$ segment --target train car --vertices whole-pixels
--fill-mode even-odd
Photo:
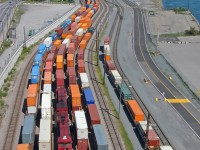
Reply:
[[[56,94],[58,102],[61,100],[67,100],[67,96],[68,97],[66,89],[63,87],[58,87],[56,90]]]
[[[52,71],[51,73],[52,69],[51,71],[46,71],[45,69],[44,76],[44,84],[52,84]]]
[[[76,110],[81,110],[82,109],[81,100],[81,95],[78,85],[69,85],[69,88],[71,95],[72,111],[74,112]]]
[[[89,116],[89,121],[90,123],[89,124],[91,125],[91,129],[93,125],[97,124],[101,124],[101,120],[98,112],[96,104],[90,104],[86,106],[88,107],[87,108]]]
[[[34,84],[38,84],[40,80],[40,70],[39,66],[34,66],[32,67],[31,76],[31,83]]]
[[[52,92],[52,85],[50,84],[43,84],[43,93],[46,94],[51,94]]]
[[[70,54],[74,54],[76,49],[76,47],[75,43],[71,42],[68,47],[67,53]]]
[[[42,119],[44,118],[40,119],[40,124],[39,139],[39,150],[50,150],[52,149],[52,145],[51,132],[51,119]]]
[[[74,67],[75,63],[74,65],[75,61],[74,58],[74,54],[67,54],[67,67]]]
[[[47,51],[49,51],[51,47],[53,42],[52,37],[48,37],[44,40],[43,44],[45,44]]]
[[[33,144],[35,139],[35,131],[34,133],[35,129],[35,116],[33,115],[25,115],[24,122],[23,122],[22,137],[22,143],[25,144]]]
[[[69,115],[67,111],[61,111],[57,112],[57,122],[60,123],[60,122],[63,123],[68,123],[69,121]]]
[[[64,73],[63,69],[57,69],[56,72],[56,80],[57,88],[61,88],[65,87],[64,78]]]
[[[27,108],[28,114],[33,114],[34,116],[37,112],[38,96],[38,84],[31,84],[28,86],[27,97]]]
[[[76,76],[75,67],[68,67],[67,70],[68,80],[69,84],[76,84]]]
[[[66,100],[61,99],[56,105],[56,110],[57,112],[61,112],[64,111],[64,112],[68,111],[68,106]]]
[[[53,66],[54,62],[53,61],[50,61],[46,62],[44,70],[46,72],[53,72]]]
[[[118,84],[117,88],[120,95],[121,94],[122,99],[126,101],[129,100],[133,99],[133,96],[129,88],[126,84],[127,83],[122,82],[124,83]]]
[[[46,46],[45,44],[40,44],[38,47],[38,54],[42,54],[43,56],[43,60],[47,59],[46,58],[46,49],[47,51]]]
[[[58,36],[59,35],[55,32],[51,33],[49,37],[53,38],[52,39],[52,41],[55,41]]]
[[[50,119],[51,121],[52,115],[51,100],[51,94],[42,94],[41,109],[41,118],[44,119]]]
[[[55,53],[55,57],[57,55],[58,49],[56,45],[52,45],[51,50],[50,48],[50,53]]]
[[[76,125],[77,141],[77,149],[86,150],[88,149],[88,128],[86,119],[85,114],[86,113],[82,110],[78,111],[75,111],[75,119]]]
[[[66,50],[67,49],[70,43],[70,39],[69,38],[65,38],[62,43],[63,44],[67,45],[66,46]]]
[[[112,70],[110,71],[111,73],[111,78],[114,84],[117,85],[121,84],[122,82],[122,78],[118,71],[116,70]]]
[[[137,102],[136,100],[128,100],[127,103],[128,109],[135,123],[138,123],[138,121],[144,121],[145,119],[144,114]]]
[[[78,60],[78,72],[80,73],[84,73],[85,71],[85,65],[84,60],[80,59],[82,60]]]
[[[57,54],[56,63],[56,68],[59,69],[63,69],[64,65],[64,61],[66,50],[66,45],[65,44],[61,44]]]
[[[80,76],[81,86],[83,88],[89,88],[89,80],[87,74],[88,73],[80,73],[79,76]]]
[[[94,142],[93,142],[95,146],[95,149],[98,150],[108,150],[108,141],[106,137],[105,131],[103,125],[99,124],[95,124],[94,126],[93,124],[93,128],[94,134],[93,135],[94,139],[93,137]]]
[[[86,102],[87,107],[89,104],[94,104],[95,102],[92,92],[91,88],[85,88],[84,90],[83,88],[83,92]]]
[[[39,70],[42,71],[43,62],[43,58],[42,54],[36,54],[36,56],[34,58],[33,66],[37,66],[41,69]]]
[[[112,70],[116,70],[115,64],[114,64],[112,60],[106,60],[105,63],[106,70],[109,72]]]
[[[60,132],[58,133],[60,133],[58,139],[58,147],[61,146],[65,146],[69,148],[73,147],[72,146],[72,140],[69,128],[69,124],[66,122],[60,122],[59,124],[59,128]]]
[[[50,53],[47,55],[46,62],[54,62],[56,54],[55,56],[55,53]]]

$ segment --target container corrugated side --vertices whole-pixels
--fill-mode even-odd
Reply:
[[[82,110],[78,111],[75,111],[76,129],[77,127],[77,139],[88,139],[88,128],[86,119],[85,114],[86,113]]]
[[[101,125],[93,125],[94,134],[95,136],[96,142],[97,146],[96,144],[98,150],[108,150],[108,141],[106,137],[105,131],[103,125],[99,124]]]
[[[44,84],[43,87],[43,93],[47,94],[51,94],[51,90],[52,90],[51,88],[51,84]]]
[[[51,119],[51,94],[42,94],[42,99],[41,112],[43,120],[44,119],[48,119],[46,118]]]
[[[34,143],[34,139],[35,135],[34,131],[35,127],[35,120],[34,115],[26,115],[24,119],[22,133],[22,143],[25,144],[30,144]]]
[[[51,144],[52,146],[51,141],[51,120],[49,119],[40,119],[40,125],[39,140],[39,149],[42,150],[51,150]]]
[[[85,88],[89,87],[89,82],[88,78],[87,73],[80,73],[80,77],[82,86],[82,88]]]

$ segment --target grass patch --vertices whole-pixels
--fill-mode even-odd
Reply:
[[[132,150],[134,149],[132,144],[124,127],[121,121],[122,120],[116,119],[115,118],[119,132],[120,133],[125,145],[125,149],[128,150]],[[101,85],[102,88],[104,93],[108,99],[108,104],[112,113],[114,116],[118,116],[118,114],[113,103],[112,102],[112,101],[106,86],[105,85]],[[96,69],[97,74],[98,78],[98,79],[102,84],[103,82],[103,77],[99,66],[97,66]],[[97,54],[95,52],[94,57],[94,61],[95,59],[94,63],[98,63],[96,62],[97,58]]]
[[[172,38],[180,36],[188,36],[185,32],[182,32],[178,33],[173,33],[165,34],[161,34],[160,37],[168,37]]]
[[[7,39],[3,41],[0,47],[0,56],[4,51],[4,50],[10,47],[12,43],[13,42],[9,39]]]

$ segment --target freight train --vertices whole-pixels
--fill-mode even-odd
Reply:
[[[146,122],[144,114],[143,112],[136,100],[133,99],[133,96],[128,86],[121,80],[123,80],[115,65],[110,56],[111,52],[110,47],[110,40],[109,36],[106,36],[104,39],[104,45],[102,50],[103,50],[104,55],[103,61],[105,69],[110,78],[111,84],[116,88],[119,95],[121,95],[120,97],[126,105],[125,105],[129,113],[139,132],[145,143],[146,139],[145,140],[146,135],[147,121]],[[172,149],[171,146],[160,146],[160,139],[159,137],[151,125],[149,126],[148,139],[148,147],[151,149],[163,149],[170,150]]]
[[[104,128],[101,123],[97,107],[88,81],[87,74],[85,73],[84,56],[84,51],[92,35],[90,28],[91,26],[91,18],[98,9],[98,2],[94,1],[86,1],[88,2],[69,18],[67,19],[58,27],[54,31],[50,36],[45,39],[43,43],[39,45],[37,54],[36,54],[31,71],[31,78],[28,87],[26,105],[27,111],[25,115],[21,136],[22,138],[17,146],[17,150],[27,149],[52,150],[50,149],[67,150],[75,149],[82,150],[87,150],[92,143],[94,149],[108,149],[108,143],[105,134]],[[35,142],[36,138],[35,137],[36,123],[39,128],[39,139]],[[92,141],[88,139],[88,131],[92,131]],[[81,78],[80,83],[77,82],[77,78]],[[38,116],[41,117],[39,121],[37,120]],[[78,67],[75,62],[75,61],[77,61]],[[76,53],[77,55],[77,60],[76,59]],[[104,139],[102,143],[102,138]]]

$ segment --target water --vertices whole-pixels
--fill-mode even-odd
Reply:
[[[200,21],[200,0],[161,0],[163,1],[163,5],[165,9],[171,9],[179,7],[182,7],[188,9],[189,7],[190,13],[191,11],[193,15],[197,20],[199,23]]]

